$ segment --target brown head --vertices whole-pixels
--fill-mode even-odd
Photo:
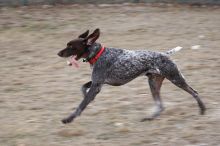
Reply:
[[[87,56],[83,56],[87,53],[88,48],[95,43],[95,41],[99,38],[100,32],[101,31],[97,28],[93,33],[89,35],[89,30],[88,30],[80,35],[75,39],[68,42],[66,48],[62,50],[58,53],[58,56],[63,57],[65,57],[76,56],[76,60],[78,60],[83,57],[83,58]]]

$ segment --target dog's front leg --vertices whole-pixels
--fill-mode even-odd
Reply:
[[[89,91],[86,95],[85,97],[80,104],[74,113],[73,113],[68,117],[62,120],[63,123],[66,124],[72,122],[75,118],[81,114],[81,113],[87,106],[93,99],[94,101],[95,96],[100,92],[102,85],[103,84],[97,83],[92,83]]]
[[[84,99],[86,96],[88,91],[87,90],[91,87],[92,83],[92,81],[90,81],[86,83],[81,87],[81,92],[82,92]]]

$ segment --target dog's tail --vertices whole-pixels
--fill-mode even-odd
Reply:
[[[170,55],[171,55],[181,50],[183,47],[178,46],[166,52],[165,53],[165,54]]]

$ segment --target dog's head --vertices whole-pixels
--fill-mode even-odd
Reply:
[[[99,37],[100,33],[100,30],[98,29],[96,29],[93,33],[89,35],[89,30],[88,30],[80,35],[75,39],[68,42],[66,48],[62,50],[58,53],[58,56],[62,57],[66,57],[75,56],[75,59],[78,60],[81,58],[84,58],[89,47],[92,46]]]

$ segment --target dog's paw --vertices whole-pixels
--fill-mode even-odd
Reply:
[[[203,115],[205,114],[206,110],[206,108],[204,104],[202,103],[199,104],[200,110],[200,114]]]
[[[200,110],[200,115],[204,115],[206,111],[206,110],[205,106],[204,108]]]
[[[67,118],[62,119],[62,123],[65,124],[71,123],[73,120],[73,118],[69,117]]]

